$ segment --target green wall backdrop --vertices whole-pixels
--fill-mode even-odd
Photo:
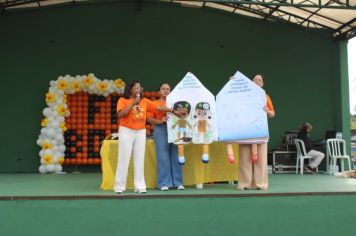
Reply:
[[[146,90],[156,90],[161,82],[168,81],[173,85],[180,81],[187,71],[194,73],[215,95],[237,69],[249,77],[258,72],[264,74],[266,91],[271,95],[276,111],[276,117],[270,121],[270,149],[278,147],[280,143],[280,137],[285,131],[298,127],[302,121],[308,121],[314,124],[312,139],[322,138],[325,129],[341,129],[340,113],[340,99],[335,90],[340,91],[339,46],[321,33],[310,32],[294,26],[247,18],[210,9],[185,8],[163,3],[144,3],[140,11],[135,3],[72,5],[46,9],[5,13],[0,13],[0,79],[1,83],[0,150],[0,172],[35,172],[39,166],[38,148],[36,141],[40,131],[40,122],[45,104],[44,98],[49,86],[49,81],[66,74],[72,75],[94,73],[99,79],[115,79],[120,76],[126,81],[133,79],[141,80]]]

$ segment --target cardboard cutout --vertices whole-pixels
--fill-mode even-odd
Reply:
[[[178,149],[179,163],[184,164],[185,160],[184,153],[184,149],[182,145],[192,142],[195,144],[203,144],[203,151],[202,162],[207,163],[209,159],[208,152],[208,146],[206,146],[218,138],[215,116],[216,116],[215,96],[203,86],[203,85],[192,73],[188,72],[185,76],[172,91],[167,97],[166,102],[168,107],[173,107],[175,114],[168,114],[168,120],[167,124],[168,134],[168,142],[178,144]]]
[[[239,143],[244,144],[248,143],[252,144],[267,143],[269,135],[268,130],[267,115],[263,108],[266,106],[266,95],[265,91],[240,72],[236,72],[233,79],[229,80],[216,97],[217,113],[217,121],[219,133],[219,141],[230,143]],[[232,151],[232,147],[228,145],[228,159],[232,164],[234,161],[234,157]]]

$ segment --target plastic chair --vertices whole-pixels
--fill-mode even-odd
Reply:
[[[351,163],[350,156],[346,154],[346,144],[344,140],[342,139],[328,139],[327,142],[327,161],[329,164],[328,169],[329,167],[329,174],[334,173],[335,173],[335,167],[337,163],[337,159],[341,159],[341,167],[341,171],[345,171],[344,165],[344,161],[342,161],[344,159],[348,161],[349,170],[351,170]],[[329,163],[329,159],[330,157],[330,161]]]
[[[294,139],[294,142],[296,146],[297,152],[296,170],[296,174],[298,174],[298,167],[300,164],[300,174],[303,175],[304,163],[304,159],[311,159],[315,157],[307,155],[305,148],[305,146],[303,140],[299,139]]]

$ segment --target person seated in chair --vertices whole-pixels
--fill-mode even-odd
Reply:
[[[309,134],[309,133],[312,129],[312,125],[309,123],[304,123],[300,129],[297,135],[297,138],[303,140],[306,151],[306,155],[314,157],[309,160],[309,164],[304,167],[307,172],[315,174],[317,168],[325,156],[324,153],[314,150],[313,149],[313,145],[310,139]]]

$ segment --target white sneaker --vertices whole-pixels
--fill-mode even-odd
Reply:
[[[141,194],[147,193],[147,190],[145,189],[140,189],[139,192]]]
[[[145,189],[135,189],[134,192],[137,193],[144,194],[142,193],[147,193],[147,190]]]
[[[115,194],[122,194],[123,192],[123,190],[115,190]]]
[[[176,188],[179,190],[185,190],[185,187],[182,185],[180,185]]]
[[[163,188],[162,186],[160,190],[163,191],[168,191],[170,189],[166,186],[163,186]]]

